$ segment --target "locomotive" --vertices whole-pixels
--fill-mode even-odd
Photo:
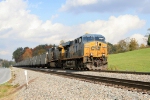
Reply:
[[[107,69],[107,56],[108,58],[107,50],[107,44],[105,41],[105,37],[99,34],[86,34],[84,35],[79,37],[71,41],[66,42],[59,45],[60,46],[50,48],[47,52],[41,55],[35,56],[31,58],[29,58],[18,63],[17,62],[15,66],[32,67],[59,67],[65,69],[69,69],[88,70],[100,70]]]

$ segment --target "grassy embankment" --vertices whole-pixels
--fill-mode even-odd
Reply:
[[[145,48],[147,49],[141,49],[127,52],[123,53],[116,54],[112,54],[108,56],[108,69],[110,70],[114,70],[129,71],[145,72],[150,72],[150,48]]]
[[[15,86],[11,85],[12,82],[15,78],[15,74],[12,73],[12,77],[9,81],[5,83],[0,85],[0,99],[11,94],[11,93],[15,88],[19,86],[18,84],[14,85]]]

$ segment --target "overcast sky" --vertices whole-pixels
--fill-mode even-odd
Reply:
[[[106,41],[114,44],[118,42],[119,40],[128,38],[128,37],[137,39],[139,43],[144,43],[143,39],[147,32],[147,29],[150,28],[150,0],[0,0],[0,58],[10,60],[12,60],[12,53],[19,47],[27,47],[33,48],[40,44],[59,44],[60,40],[66,40],[64,41],[72,40],[87,33],[94,33],[101,34],[106,37]]]

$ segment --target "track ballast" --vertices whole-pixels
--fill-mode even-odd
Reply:
[[[108,77],[94,76],[90,75],[76,74],[70,73],[60,72],[54,71],[47,69],[43,69],[31,68],[33,69],[29,68],[25,68],[25,69],[29,69],[30,70],[42,72],[46,73],[51,74],[59,75],[71,78],[80,79],[80,80],[94,83],[108,85],[108,86],[112,86],[124,89],[124,88],[129,90],[130,91],[135,91],[145,93],[150,94],[150,82],[137,81],[124,79],[112,78]]]

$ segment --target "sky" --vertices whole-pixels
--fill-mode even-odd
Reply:
[[[147,29],[150,28],[150,0],[0,0],[0,58],[8,60],[12,60],[12,55],[15,50],[19,47],[26,47],[33,48],[41,44],[59,44],[61,40],[67,41],[72,40],[81,36],[85,34],[85,33],[89,33],[93,34],[94,33],[103,35],[106,39],[106,42],[111,42],[109,43],[115,44],[121,40],[125,39],[126,40],[131,38],[135,38],[139,44],[146,43],[144,40],[144,36],[148,33]]]

